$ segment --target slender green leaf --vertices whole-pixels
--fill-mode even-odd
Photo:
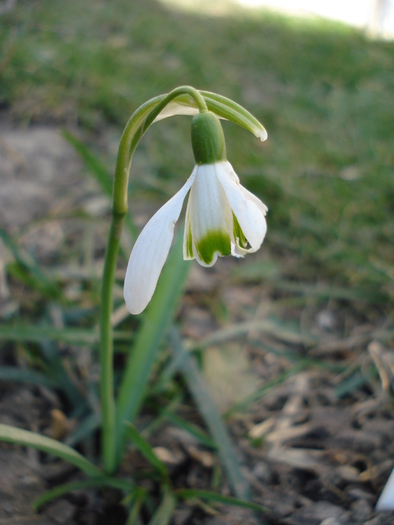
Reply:
[[[109,487],[121,490],[125,492],[131,492],[135,486],[133,483],[126,480],[101,476],[97,476],[87,480],[60,485],[49,491],[48,491],[35,500],[33,504],[35,510],[37,511],[47,503],[70,492],[90,488]]]
[[[174,376],[179,370],[182,362],[184,358],[183,354],[177,357],[173,357],[169,361],[161,371],[157,381],[151,386],[151,395],[159,395],[168,388],[168,383],[172,380]]]
[[[178,416],[169,410],[164,409],[162,413],[169,421],[180,428],[184,430],[199,440],[202,444],[215,450],[218,448],[215,442],[201,429],[197,426]]]
[[[189,346],[188,350],[200,349],[236,338],[245,334],[251,331],[257,331],[267,333],[281,340],[291,344],[301,344],[314,345],[319,341],[317,337],[309,334],[300,333],[300,331],[292,328],[285,324],[268,319],[260,320],[248,321],[232,325],[228,327],[218,330],[213,333]]]
[[[138,525],[142,524],[142,522],[140,516],[140,512],[142,504],[142,498],[136,498],[131,507],[127,520],[126,525]]]
[[[90,476],[100,476],[101,470],[83,456],[70,447],[60,442],[48,437],[12,426],[0,424],[0,440],[5,442],[28,446],[59,457],[74,465],[85,472]]]
[[[0,378],[2,381],[23,382],[32,384],[45,386],[50,388],[54,388],[59,386],[57,382],[41,373],[32,370],[15,367],[2,366],[0,369]]]
[[[153,516],[148,525],[168,525],[172,517],[177,503],[177,498],[169,490],[164,497],[159,507]]]
[[[22,279],[26,277],[28,284],[36,288],[46,295],[52,298],[58,298],[62,296],[62,290],[55,281],[51,280],[45,272],[37,263],[32,256],[17,246],[13,240],[4,229],[0,228],[0,237],[13,254],[15,260],[16,266],[14,269]]]
[[[89,171],[98,183],[103,191],[103,193],[111,199],[112,197],[113,183],[113,178],[107,168],[99,159],[95,154],[90,151],[88,147],[84,144],[76,137],[66,130],[63,130],[63,135],[70,144],[71,144],[81,157]],[[138,231],[130,215],[128,213],[124,221],[126,226],[133,237],[137,236]]]
[[[324,300],[335,298],[337,299],[360,300],[371,302],[387,302],[387,295],[376,290],[374,292],[353,287],[349,288],[330,286],[325,286],[321,284],[299,283],[280,279],[274,282],[275,287],[284,290],[302,294],[308,297],[316,296]]]
[[[159,459],[146,439],[141,436],[141,435],[135,427],[135,426],[128,422],[126,422],[127,431],[127,435],[145,458],[160,475],[168,482],[169,474],[166,465]]]
[[[335,390],[335,394],[337,398],[341,399],[345,397],[366,384],[373,378],[377,376],[377,371],[375,367],[370,367],[365,374],[360,372],[353,374],[345,379],[337,386]]]
[[[224,496],[220,494],[208,491],[203,490],[189,489],[182,489],[175,492],[177,496],[183,499],[189,499],[196,498],[212,502],[241,507],[248,508],[255,511],[260,512],[266,512],[266,508],[262,506],[246,500],[232,497]]]
[[[100,427],[101,421],[101,417],[100,413],[95,413],[90,414],[84,418],[78,426],[68,436],[65,440],[65,443],[70,446],[74,446],[75,444],[79,443],[87,438]]]
[[[99,333],[97,329],[81,328],[56,328],[52,326],[39,326],[16,323],[8,326],[3,324],[0,328],[0,340],[7,341],[41,342],[46,339],[78,345],[94,344],[99,342]],[[114,331],[114,340],[118,342],[130,342],[134,337],[129,332],[123,331]]]
[[[248,484],[242,473],[240,465],[237,459],[237,454],[229,434],[221,418],[209,393],[208,387],[199,371],[194,357],[189,354],[184,348],[178,333],[175,329],[172,329],[170,335],[171,343],[175,358],[184,353],[185,358],[182,362],[180,370],[184,377],[200,413],[217,445],[218,449],[218,453],[226,473],[232,489],[238,498],[248,499],[249,493],[249,489]]]
[[[254,392],[242,400],[238,402],[225,413],[224,416],[226,418],[237,412],[244,410],[252,403],[264,397],[264,395],[268,394],[271,389],[280,384],[284,381],[289,377],[296,374],[301,370],[307,369],[308,365],[303,362],[298,362],[296,365],[280,374],[272,380],[265,384],[255,392]]]
[[[146,394],[150,373],[161,339],[173,316],[189,270],[190,264],[183,261],[182,254],[182,235],[178,235],[163,271],[153,298],[145,313],[142,325],[137,335],[119,390],[117,405],[118,437],[118,449],[120,458],[126,428],[123,422],[128,421],[132,422],[136,416]]]
[[[62,389],[70,400],[74,407],[78,407],[87,406],[87,401],[75,384],[71,378],[70,373],[65,367],[65,363],[60,357],[57,346],[51,340],[42,340],[40,344],[43,359],[46,361],[47,369],[47,375],[57,383],[58,387]]]
[[[87,146],[67,130],[63,130],[62,133],[63,137],[70,143],[83,160],[85,165],[89,170],[102,189],[104,194],[111,198],[112,196],[112,190],[113,182],[112,177],[107,168],[98,158],[95,154],[91,152]]]

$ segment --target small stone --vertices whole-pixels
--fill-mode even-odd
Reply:
[[[4,512],[10,515],[13,515],[15,511],[14,506],[11,502],[7,501],[3,501],[2,503],[2,507]]]
[[[371,502],[372,503],[375,499],[375,495],[372,494],[360,488],[354,487],[347,489],[347,494],[355,500],[366,500]]]
[[[193,435],[189,432],[180,428],[176,427],[169,427],[166,432],[172,440],[173,439],[179,443],[184,447],[192,446],[196,446],[199,444],[199,440]]]
[[[359,470],[354,467],[348,465],[344,465],[342,466],[341,466],[336,469],[342,480],[349,482],[354,482],[358,481],[359,477]]]
[[[160,460],[166,464],[171,465],[176,465],[180,464],[183,460],[184,456],[180,454],[176,454],[168,449],[164,447],[157,447],[153,448],[153,451],[159,460]]]
[[[351,504],[351,511],[352,509],[351,515],[352,521],[356,523],[365,523],[365,521],[371,517],[372,509],[371,505],[366,501],[361,499]]]
[[[336,327],[337,325],[337,321],[332,311],[326,309],[319,312],[316,317],[316,321],[320,329],[324,331],[329,332],[333,331]]]
[[[47,507],[45,514],[54,520],[58,524],[66,524],[70,523],[74,515],[75,509],[74,505],[67,501],[63,499],[61,499]]]
[[[330,518],[325,519],[319,524],[322,525],[343,525],[343,522],[342,522],[335,518],[330,517]]]
[[[205,468],[211,468],[214,464],[214,458],[212,454],[207,451],[201,450],[195,447],[189,447],[188,450],[189,455],[195,460],[202,464]]]
[[[260,462],[253,468],[252,473],[260,482],[265,483],[270,483],[272,478],[272,474],[271,470],[267,464],[263,462]]]
[[[295,523],[313,525],[320,525],[329,519],[335,519],[338,525],[344,525],[348,523],[346,513],[342,508],[338,506],[325,501],[322,501],[295,511],[292,516]]]
[[[24,475],[20,477],[19,483],[18,485],[22,488],[36,488],[36,487],[40,488],[42,483],[39,477],[35,475]]]
[[[184,507],[186,508],[176,509],[173,516],[174,525],[187,525],[193,513],[193,509],[189,507]]]

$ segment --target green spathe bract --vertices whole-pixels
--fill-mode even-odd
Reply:
[[[213,112],[205,111],[194,116],[192,122],[191,134],[193,151],[196,163],[197,165],[206,164],[211,164],[226,160],[226,149],[224,136],[221,124],[217,116]]]
[[[197,241],[195,245],[201,260],[207,265],[211,265],[214,258],[215,252],[223,256],[227,256],[231,255],[231,244],[229,236],[227,232],[219,231],[211,231],[205,236]]]

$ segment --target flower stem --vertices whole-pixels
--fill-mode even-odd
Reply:
[[[207,105],[203,96],[194,88],[190,86],[182,86],[173,90],[159,102],[155,108],[151,112],[147,118],[144,124],[142,131],[144,133],[154,120],[164,108],[168,103],[178,96],[187,94],[193,99],[198,108],[200,112],[204,112],[208,111]]]
[[[113,339],[111,319],[113,308],[113,284],[115,276],[116,266],[122,230],[125,221],[126,213],[118,214],[113,213],[105,259],[101,294],[100,343],[101,378],[100,389],[100,393],[102,409],[102,424],[103,428],[102,443],[102,451],[104,467],[107,474],[112,474],[116,467],[115,428],[116,421],[115,412],[113,361]]]
[[[128,210],[127,188],[132,157],[139,141],[157,116],[171,100],[182,95],[189,95],[195,104],[201,112],[207,111],[207,106],[203,97],[198,91],[189,86],[183,86],[175,89],[168,94],[159,96],[150,100],[137,109],[128,122],[121,137],[118,151],[113,188],[113,196],[111,224],[104,266],[101,295],[100,334],[100,354],[101,374],[100,393],[102,412],[102,459],[106,474],[113,474],[117,465],[116,442],[116,421],[114,387],[113,352],[113,333],[111,319],[113,308],[113,287],[120,242],[126,215]]]

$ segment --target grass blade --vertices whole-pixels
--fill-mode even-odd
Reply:
[[[85,472],[90,476],[100,476],[101,470],[83,456],[70,447],[60,442],[48,437],[12,426],[0,424],[0,440],[5,442],[28,446],[61,458]]]
[[[133,500],[130,506],[131,508],[125,525],[141,525],[142,523],[140,516],[141,507],[144,500],[146,494],[145,491],[139,488],[135,488]]]
[[[29,325],[20,323],[16,323],[11,325],[6,325],[0,326],[0,341],[39,342],[48,339],[61,342],[69,343],[75,345],[83,345],[99,343],[99,331],[93,328],[56,328],[52,326],[45,326]],[[123,331],[114,331],[114,340],[118,342],[130,342],[133,337],[129,332]]]
[[[377,374],[376,367],[369,367],[364,373],[358,372],[345,379],[336,387],[335,391],[335,395],[338,399],[342,399],[349,395],[354,391],[358,389],[366,384],[372,380]]]
[[[274,283],[276,288],[303,295],[309,298],[312,297],[317,297],[322,300],[334,299],[357,300],[361,300],[369,302],[387,302],[387,295],[378,291],[363,290],[363,289],[355,287],[349,288],[330,286],[325,286],[321,284],[297,283],[292,281],[278,280]]]
[[[46,370],[48,377],[57,383],[58,387],[63,390],[74,407],[78,407],[80,408],[87,404],[87,401],[72,379],[68,370],[66,370],[66,361],[61,359],[56,345],[51,340],[43,340],[40,344],[41,354],[46,366]]]
[[[176,506],[177,500],[173,493],[168,491],[164,497],[162,502],[150,521],[148,525],[168,525],[173,515]]]
[[[135,487],[131,482],[124,480],[115,478],[111,478],[103,476],[98,476],[86,480],[78,482],[69,483],[58,486],[53,489],[48,491],[35,500],[33,504],[34,509],[37,511],[49,502],[72,491],[81,490],[86,488],[103,487],[105,486],[118,489],[128,493]]]
[[[112,196],[112,188],[113,184],[112,177],[107,168],[98,158],[95,154],[91,152],[85,144],[67,130],[63,130],[62,133],[63,136],[81,157],[84,163],[100,186],[104,194],[111,198]]]
[[[32,370],[24,369],[16,367],[2,366],[0,369],[0,380],[5,381],[19,382],[23,382],[32,384],[45,386],[49,388],[55,388],[60,386],[55,380],[51,379],[40,373]]]
[[[269,382],[265,384],[260,388],[242,400],[238,402],[225,413],[224,416],[226,418],[230,416],[234,413],[239,412],[246,409],[252,403],[262,398],[266,394],[273,388],[283,382],[289,377],[296,374],[302,370],[303,370],[308,366],[303,362],[299,362],[289,369],[283,372]]]
[[[201,429],[197,426],[180,417],[168,410],[164,409],[161,414],[172,423],[180,428],[184,430],[199,440],[203,445],[217,451],[217,446],[215,442]]]
[[[127,422],[126,424],[127,430],[127,435],[145,458],[151,465],[160,475],[164,480],[168,481],[169,477],[167,468],[163,462],[159,459],[146,439],[142,437],[136,428],[131,423]]]
[[[183,489],[176,491],[177,496],[183,499],[189,499],[196,498],[212,502],[222,503],[223,504],[247,508],[259,512],[266,512],[266,509],[258,504],[241,499],[232,497],[224,496],[220,494],[209,491],[192,489]]]
[[[101,414],[97,412],[94,412],[85,417],[72,433],[69,434],[65,440],[65,443],[70,446],[74,446],[87,438],[100,427],[101,421]]]
[[[66,130],[63,130],[63,135],[67,141],[71,144],[84,161],[85,165],[91,174],[100,186],[104,194],[108,196],[110,200],[112,200],[113,178],[107,168],[99,159],[95,154],[91,152],[87,146],[76,137]],[[127,213],[125,220],[125,224],[134,239],[137,235],[138,231],[130,215]]]
[[[162,273],[154,296],[145,314],[142,326],[136,338],[119,390],[117,405],[118,434],[118,448],[120,457],[126,429],[124,421],[133,421],[139,409],[146,394],[151,368],[162,337],[173,315],[190,267],[188,263],[184,262],[181,254],[183,239],[179,234]]]
[[[62,291],[56,282],[52,281],[31,256],[18,247],[13,240],[4,229],[0,228],[0,237],[12,253],[15,261],[15,264],[12,270],[18,278],[22,279],[27,284],[35,288],[48,297],[53,298],[62,298]]]
[[[202,376],[199,371],[195,360],[184,348],[181,340],[177,331],[173,329],[170,334],[173,351],[176,359],[182,353],[184,356],[180,370],[187,382],[188,387],[193,397],[198,409],[218,447],[218,453],[226,473],[229,482],[232,489],[238,498],[244,498],[248,499],[249,491],[248,484],[243,475],[237,459],[236,451],[229,434],[209,394],[209,390]]]
[[[269,319],[256,320],[237,323],[222,329],[217,330],[211,334],[188,346],[188,350],[203,349],[209,346],[219,344],[226,341],[235,339],[246,334],[250,331],[257,331],[268,334],[280,340],[290,344],[299,344],[314,345],[319,341],[318,338],[308,334],[304,334],[289,327]]]

